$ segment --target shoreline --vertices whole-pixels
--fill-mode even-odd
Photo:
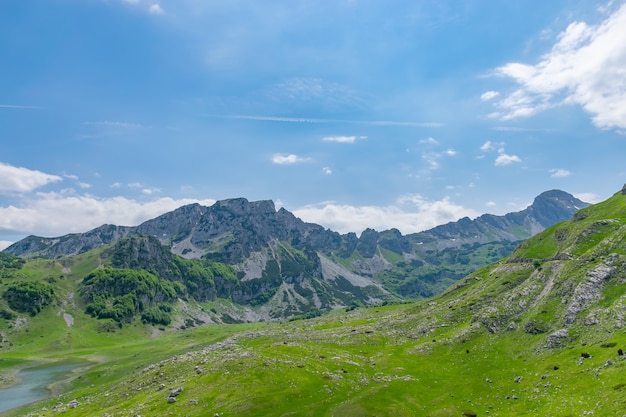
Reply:
[[[23,371],[28,370],[32,370],[65,365],[75,365],[77,366],[64,372],[60,375],[58,380],[54,380],[48,384],[39,388],[46,390],[46,395],[39,399],[19,405],[10,409],[0,411],[0,416],[12,410],[52,398],[63,394],[66,390],[68,384],[95,365],[106,362],[106,358],[98,356],[90,356],[79,358],[34,358],[30,360],[24,359],[23,363],[7,368],[7,372],[3,375],[0,381],[0,392],[10,388],[15,387],[24,382],[18,375]]]

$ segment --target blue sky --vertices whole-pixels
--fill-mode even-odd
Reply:
[[[134,225],[192,201],[207,204],[226,198],[270,199],[304,219],[343,232],[393,228],[409,234],[464,217],[487,213],[502,214],[523,209],[541,192],[559,188],[592,203],[606,199],[626,183],[626,3],[620,1],[533,0],[512,2],[489,0],[388,1],[372,0],[305,1],[113,0],[4,0],[0,6],[0,248],[30,234],[52,236],[85,231],[103,224]]]

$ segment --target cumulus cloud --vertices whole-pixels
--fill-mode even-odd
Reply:
[[[551,51],[544,55],[537,64],[509,63],[495,70],[495,74],[512,79],[518,84],[517,88],[496,103],[498,110],[491,116],[503,119],[511,119],[531,116],[547,109],[566,104],[577,104],[591,115],[593,123],[598,127],[608,129],[613,128],[622,129],[626,128],[626,2],[598,25],[590,25],[584,22],[572,22],[559,36]]]
[[[488,101],[493,99],[499,96],[500,94],[499,92],[495,91],[488,91],[484,93],[483,93],[480,98],[483,101]]]
[[[553,178],[562,178],[569,177],[571,174],[572,173],[568,170],[562,169],[551,169],[550,171],[552,179]]]
[[[385,206],[360,206],[344,205],[328,202],[316,205],[309,205],[293,210],[294,214],[305,221],[319,224],[338,232],[343,233],[353,232],[359,233],[369,227],[381,231],[396,228],[405,234],[418,232],[465,217],[477,217],[477,213],[454,203],[447,198],[436,201],[430,201],[419,195],[406,195],[398,199],[395,205]]]
[[[143,190],[142,188],[142,193],[146,195],[151,195],[157,193],[159,193],[161,190],[158,188],[144,188]]]
[[[518,163],[522,162],[520,158],[518,156],[514,155],[509,155],[507,154],[502,150],[497,157],[495,161],[495,165],[498,166],[504,166],[509,165],[513,163]]]
[[[184,205],[194,203],[210,205],[216,201],[209,199],[205,200],[161,198],[145,202],[122,197],[100,198],[89,195],[68,195],[64,193],[50,193],[38,193],[35,199],[23,201],[20,207],[12,206],[0,207],[0,229],[22,234],[37,234],[47,236],[57,236],[69,233],[83,232],[107,223],[119,225],[137,225],[144,221],[155,217]]]
[[[49,174],[36,170],[32,170],[21,167],[17,167],[4,163],[0,163],[0,193],[5,192],[28,192],[51,183],[54,183],[62,180],[62,177],[55,175]]]
[[[308,158],[304,158],[293,154],[274,154],[271,159],[273,163],[280,165],[287,165],[299,163],[304,162],[308,160]]]
[[[347,143],[351,143],[349,144],[355,143],[356,140],[363,140],[367,138],[367,136],[328,136],[321,139],[324,141],[328,142]]]
[[[580,193],[574,194],[574,196],[584,202],[590,203],[593,204],[601,202],[602,200],[598,195],[594,193],[589,192],[587,193]]]
[[[492,150],[496,149],[495,148],[494,144],[490,141],[486,141],[480,148],[481,150],[486,152]]]
[[[435,139],[431,137],[428,138],[424,139],[423,139],[419,141],[420,144],[424,144],[437,145],[439,142]]]
[[[332,173],[332,169],[329,167],[323,167],[323,173],[327,175],[333,174]]]

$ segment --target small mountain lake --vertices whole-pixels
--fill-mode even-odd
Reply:
[[[49,387],[51,384],[62,381],[68,378],[72,371],[81,367],[90,365],[84,362],[56,362],[36,366],[20,370],[16,375],[17,383],[0,390],[0,413],[21,406],[48,398],[51,394]]]

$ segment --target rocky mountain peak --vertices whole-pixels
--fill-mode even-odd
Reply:
[[[231,199],[221,200],[215,203],[214,208],[222,208],[230,211],[238,215],[251,214],[272,214],[276,212],[274,203],[270,200],[263,200],[250,202],[245,198],[233,198]]]
[[[542,193],[536,197],[532,205],[526,209],[528,216],[533,218],[544,229],[553,224],[569,218],[576,211],[589,205],[590,204],[584,202],[565,192],[558,190],[551,190]]]

